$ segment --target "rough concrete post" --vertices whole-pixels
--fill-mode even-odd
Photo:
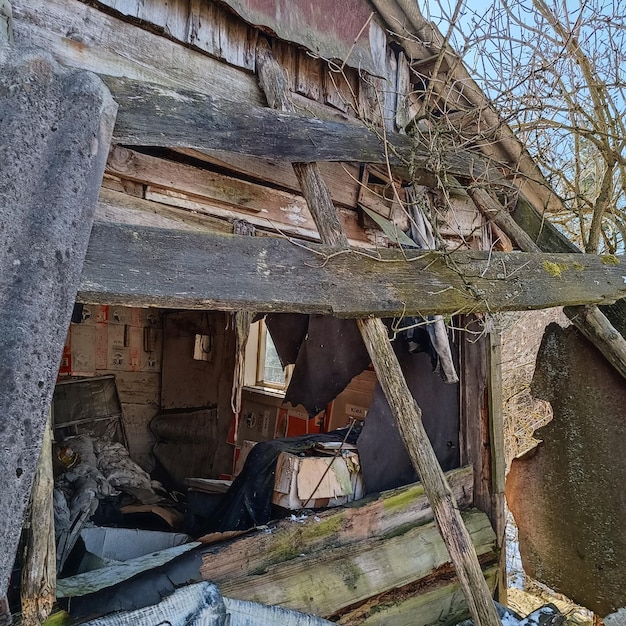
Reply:
[[[0,49],[8,47],[13,41],[12,7],[9,0],[0,0]]]
[[[117,109],[107,89],[95,74],[62,70],[52,58],[41,52],[5,47],[0,70],[0,596],[6,590],[31,489],[63,346],[76,296]]]

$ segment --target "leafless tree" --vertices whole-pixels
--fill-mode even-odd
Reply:
[[[562,209],[547,216],[587,252],[624,253],[626,238],[626,2],[622,0],[584,0],[580,2],[565,0],[493,0],[490,5],[478,10],[472,0],[463,0],[451,5],[440,2],[422,2],[421,12],[437,25],[468,66],[469,72],[488,96],[504,122],[508,124],[539,165],[548,182],[562,199]]]

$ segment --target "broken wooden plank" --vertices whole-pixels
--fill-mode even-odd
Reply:
[[[314,233],[315,225],[302,195],[243,180],[223,174],[151,156],[118,146],[109,155],[107,170],[110,174],[146,185],[145,195],[146,199],[193,210],[210,216],[211,214],[226,218],[245,218],[261,228],[278,230],[290,234]],[[371,242],[367,232],[360,226],[357,212],[344,209],[340,211],[340,218],[349,238],[356,241]]]
[[[191,149],[181,148],[176,150],[182,154],[228,170],[260,183],[269,184],[296,192],[301,189],[290,163],[245,156],[230,152],[220,151],[207,151],[201,152]],[[329,162],[320,164],[320,168],[328,185],[333,201],[341,205],[352,207],[356,206],[359,189],[359,167],[351,163],[343,163],[339,166],[335,163]]]
[[[443,580],[433,577],[434,581],[422,581],[391,590],[342,610],[338,616],[331,616],[339,625],[380,626],[429,626],[435,624],[455,624],[469,616],[467,604],[457,580]],[[489,588],[494,590],[498,567],[494,566],[483,570]],[[437,571],[444,576],[445,567]]]
[[[286,205],[284,212],[280,207],[273,207],[267,212],[255,212],[245,213],[230,205],[182,193],[150,185],[146,187],[145,198],[156,203],[185,210],[199,218],[205,216],[209,220],[213,218],[220,218],[231,222],[237,219],[244,219],[262,232],[317,241],[319,236],[307,207]],[[348,209],[340,209],[340,218],[350,235],[350,242],[353,246],[372,248],[379,244],[387,245],[388,241],[380,229],[360,229],[358,223],[358,216],[355,210]]]
[[[184,230],[233,233],[232,224],[223,219],[189,210],[177,208],[135,197],[103,187],[100,191],[95,217],[96,221],[177,230]]]
[[[38,626],[47,619],[51,612],[56,598],[56,555],[53,502],[54,481],[52,459],[52,442],[51,419],[49,415],[44,433],[42,445],[31,496],[30,510],[25,530],[26,544],[22,568],[20,592],[22,615],[22,625],[27,626]]]
[[[0,211],[3,244],[0,248],[0,290],[3,295],[0,313],[0,361],[4,370],[0,379],[0,412],[7,427],[0,430],[0,508],[3,512],[0,524],[0,597],[6,589],[34,476],[61,355],[71,316],[109,146],[116,108],[108,91],[97,77],[87,72],[69,72],[57,65],[48,53],[15,47],[4,51],[0,73],[0,132],[3,148],[0,152],[0,188],[2,192]]]
[[[98,223],[93,228],[80,287],[80,301],[133,306],[160,306],[170,308],[275,311],[334,314],[345,317],[448,314],[463,312],[538,309],[561,305],[609,302],[626,295],[623,258],[615,257],[617,265],[604,264],[602,258],[593,255],[506,253],[467,251],[448,253],[386,249],[377,251],[349,250],[341,252],[316,244],[304,244],[283,238],[249,238],[223,234],[185,232],[144,227]]]

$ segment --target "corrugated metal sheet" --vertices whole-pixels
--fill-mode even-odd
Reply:
[[[241,17],[248,22],[283,39],[303,46],[325,59],[338,59],[355,68],[361,68],[372,74],[378,74],[370,46],[370,22],[372,11],[368,3],[363,0],[290,0],[222,0],[228,5]]]

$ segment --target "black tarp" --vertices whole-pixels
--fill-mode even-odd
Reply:
[[[341,442],[347,436],[346,443],[356,443],[360,430],[360,425],[351,429],[339,429],[330,433],[306,435],[299,437],[277,439],[258,443],[250,450],[242,470],[212,514],[203,522],[196,522],[197,528],[187,530],[195,535],[232,530],[243,530],[265,524],[273,518],[272,497],[277,460],[281,452],[287,452],[295,454],[305,454],[307,450],[312,450],[317,442]]]

